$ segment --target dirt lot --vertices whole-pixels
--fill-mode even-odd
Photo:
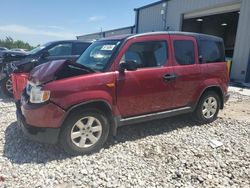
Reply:
[[[240,92],[235,92],[230,98],[228,103],[226,104],[224,109],[219,115],[219,117],[227,118],[231,119],[235,119],[241,121],[246,121],[250,122],[250,98],[246,95],[241,95]]]
[[[14,103],[10,100],[6,99],[0,99],[0,188],[7,187],[41,187],[39,188],[56,187],[143,187],[244,187],[248,188],[250,183],[250,95],[247,97],[249,91],[241,90],[237,88],[230,88],[231,96],[224,110],[219,112],[219,118],[213,123],[204,125],[200,125],[195,122],[187,115],[164,119],[136,125],[126,126],[119,129],[117,138],[110,140],[101,151],[89,156],[85,156],[71,157],[66,155],[56,146],[36,143],[26,139],[16,124],[15,111]],[[223,145],[213,149],[210,144],[212,140],[220,141]]]

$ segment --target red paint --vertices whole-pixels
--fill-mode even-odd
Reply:
[[[41,106],[37,107],[32,107],[28,102],[23,100],[23,97],[21,101],[22,104],[21,109],[24,116],[27,124],[37,127],[45,127],[56,128],[60,127],[62,122],[65,111],[56,105],[55,105],[52,103],[45,104]]]
[[[34,105],[22,102],[22,110],[28,123],[40,127],[59,127],[65,117],[64,111],[68,111],[72,107],[81,103],[96,100],[102,100],[109,104],[112,108],[113,115],[124,117],[128,117],[176,108],[194,104],[198,101],[203,91],[207,88],[213,86],[218,86],[226,95],[229,79],[226,64],[224,62],[204,64],[199,64],[198,55],[198,46],[196,40],[193,36],[189,36],[169,34],[155,35],[152,34],[147,36],[138,36],[127,40],[120,50],[109,70],[104,73],[98,72],[52,81],[47,79],[53,77],[53,72],[59,67],[48,67],[31,75],[31,79],[43,83],[43,90],[51,90],[51,96],[49,104],[40,105],[40,107],[30,107]],[[144,68],[134,71],[119,72],[119,63],[123,55],[130,45],[136,42],[151,41],[154,40],[166,41],[168,44],[168,58],[164,67]],[[191,65],[179,65],[175,59],[173,47],[173,41],[178,39],[185,40],[192,40],[195,47],[195,64]],[[176,80],[166,82],[162,77],[167,74],[177,74]],[[107,85],[115,83],[114,88]],[[54,66],[61,66],[58,62]],[[47,75],[43,73],[47,71]],[[46,79],[48,83],[44,82]]]
[[[26,85],[28,78],[29,74],[27,73],[14,73],[10,76],[12,76],[13,90],[13,94],[16,101],[21,99],[21,94],[26,86]]]

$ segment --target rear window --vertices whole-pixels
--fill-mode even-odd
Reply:
[[[190,65],[195,63],[194,46],[194,45],[193,41],[189,40],[175,40],[174,43],[174,48],[175,58],[178,64],[181,65]]]
[[[200,54],[205,62],[207,63],[220,62],[224,62],[225,60],[225,56],[224,47],[222,42],[213,41],[209,40],[201,40],[200,43]]]
[[[91,45],[88,43],[76,43],[74,44],[73,45],[73,50],[72,55],[80,55]]]

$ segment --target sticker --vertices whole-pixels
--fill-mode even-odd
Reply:
[[[114,49],[115,45],[104,45],[101,49],[101,50],[112,51]]]

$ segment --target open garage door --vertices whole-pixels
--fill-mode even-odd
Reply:
[[[235,42],[236,36],[239,17],[240,11],[239,13],[240,8],[240,4],[233,4],[235,5],[230,5],[222,7],[218,7],[213,9],[199,11],[191,13],[184,14],[184,17],[182,25],[182,29],[183,31],[203,33],[217,36],[222,37],[224,40],[226,52],[226,55],[227,59],[232,59],[234,51]]]

